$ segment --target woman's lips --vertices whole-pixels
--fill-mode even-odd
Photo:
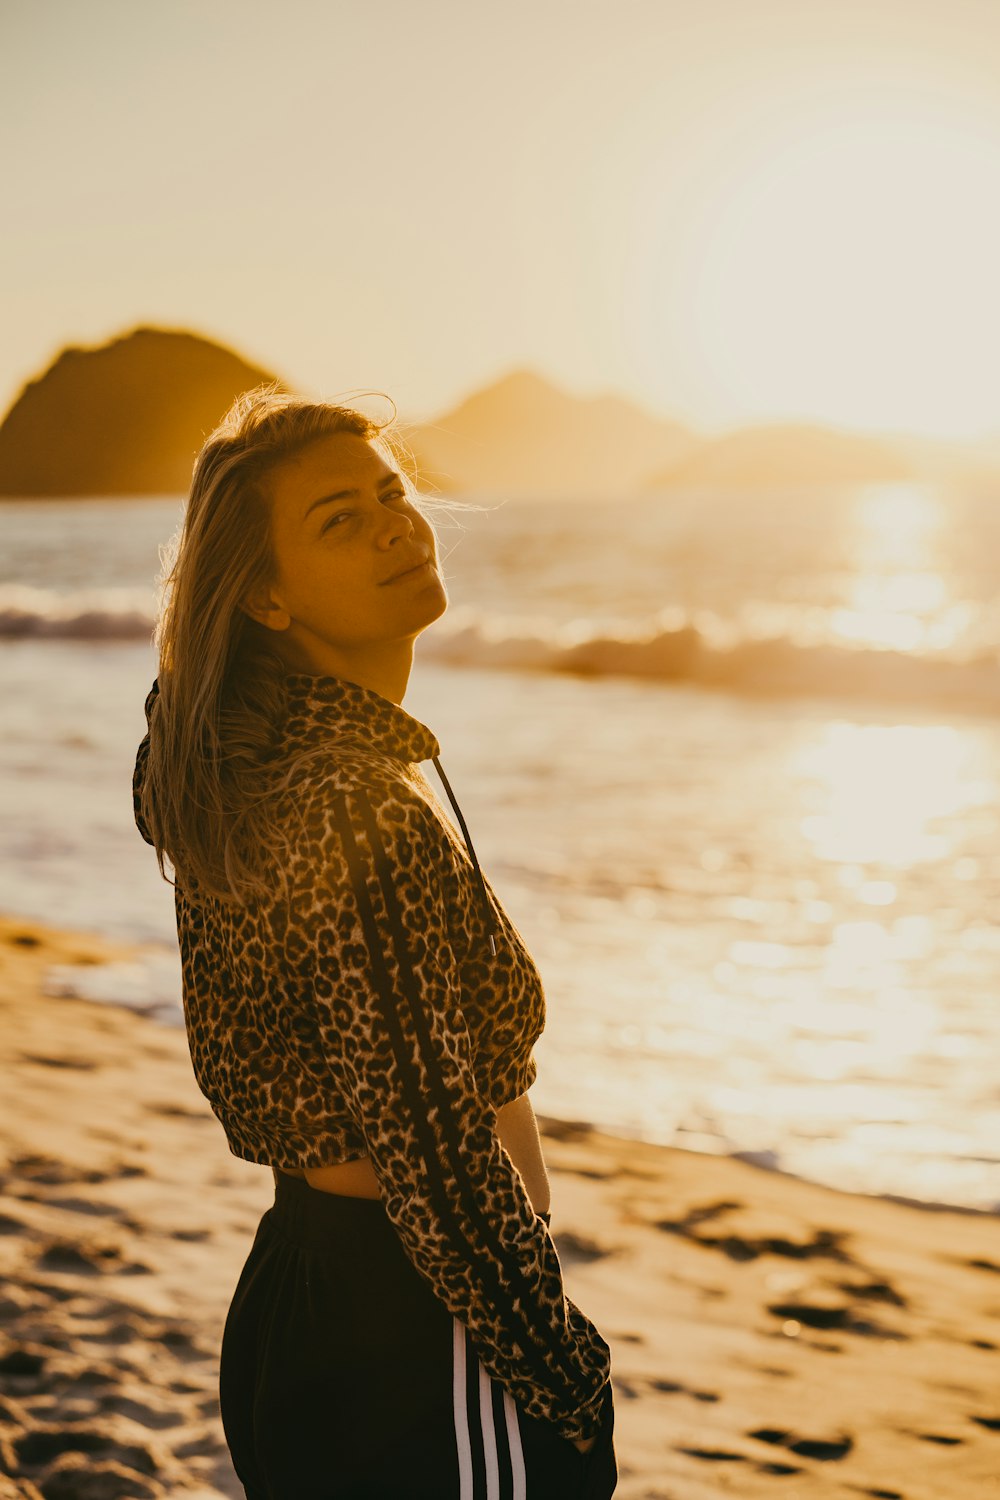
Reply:
[[[399,582],[405,580],[415,578],[423,573],[432,567],[431,561],[425,561],[388,580],[389,583]]]

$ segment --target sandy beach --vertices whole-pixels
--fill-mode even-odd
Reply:
[[[592,1316],[612,1345],[621,1500],[715,1500],[721,1496],[866,1496],[908,1500],[1000,1498],[1000,1221],[993,1215],[930,1209],[831,1191],[738,1161],[633,1142],[541,1116],[543,1143],[552,1182],[552,1228],[570,1295]],[[0,920],[0,1015],[5,1081],[1,1111],[4,1193],[0,1229],[0,1497],[88,1500],[240,1496],[217,1417],[217,1354],[225,1310],[259,1216],[272,1198],[270,1172],[235,1159],[193,1080],[183,1034],[118,1009],[43,992],[49,965],[112,961],[134,951],[95,936],[5,917]]]

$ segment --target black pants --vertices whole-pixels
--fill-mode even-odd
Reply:
[[[229,1310],[222,1345],[220,1388],[223,1424],[234,1465],[249,1500],[609,1500],[618,1479],[613,1440],[614,1404],[609,1383],[601,1431],[593,1448],[584,1455],[549,1423],[525,1415],[509,1392],[482,1367],[465,1330],[410,1263],[380,1201],[325,1193],[292,1176],[277,1174],[274,1205],[263,1215]]]

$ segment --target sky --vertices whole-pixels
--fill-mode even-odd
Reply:
[[[754,422],[819,421],[847,429],[975,438],[1000,435],[1000,3],[990,0],[522,0],[486,5],[467,0],[267,0],[0,0],[0,144],[2,148],[0,411],[67,344],[98,344],[140,323],[190,328],[229,344],[312,396],[387,391],[406,420],[426,420],[515,368],[532,368],[575,395],[615,394],[709,434]]]

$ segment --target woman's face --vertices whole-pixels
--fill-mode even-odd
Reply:
[[[282,653],[294,669],[349,674],[353,666],[384,660],[396,642],[412,649],[412,640],[444,612],[449,601],[437,565],[436,535],[429,521],[412,505],[398,474],[387,465],[367,440],[350,432],[321,437],[270,473],[267,484],[271,500],[271,536],[276,572],[268,589],[254,599],[250,614],[279,633]],[[428,558],[429,566],[394,577]]]

